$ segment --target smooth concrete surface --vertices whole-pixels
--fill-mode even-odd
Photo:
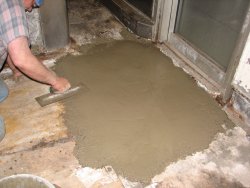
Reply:
[[[56,67],[56,71],[70,79],[72,83],[83,82],[89,89],[65,101],[66,111],[64,118],[70,132],[76,139],[75,153],[80,162],[84,166],[99,168],[110,164],[117,173],[134,181],[139,181],[145,184],[156,174],[162,172],[167,165],[179,159],[208,147],[216,133],[223,131],[222,125],[229,127],[233,126],[216,102],[202,89],[198,87],[194,80],[178,68],[174,67],[170,59],[164,55],[150,43],[142,43],[127,41],[119,41],[102,44],[82,47],[83,54],[79,56],[66,56]]]

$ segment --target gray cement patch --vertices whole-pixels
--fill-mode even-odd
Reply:
[[[66,106],[65,121],[70,131],[76,138],[76,146],[75,153],[80,162],[84,166],[99,168],[110,164],[117,173],[129,178],[130,180],[148,183],[153,176],[163,171],[166,166],[175,161],[193,153],[207,148],[216,133],[223,131],[222,125],[234,127],[215,101],[204,91],[196,85],[195,81],[180,69],[175,67],[169,58],[164,55],[152,45],[128,41],[118,41],[94,46],[80,56],[68,56],[64,58],[56,65],[56,72],[69,78],[72,83],[82,82],[90,89],[64,102]]]

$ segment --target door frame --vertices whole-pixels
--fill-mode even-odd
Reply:
[[[224,102],[228,101],[231,97],[232,93],[232,82],[237,68],[239,64],[242,53],[247,40],[248,35],[250,31],[250,6],[248,7],[248,11],[242,28],[228,67],[226,71],[224,71],[215,65],[214,61],[192,46],[186,41],[181,37],[174,33],[175,25],[177,21],[177,13],[179,0],[166,0],[162,2],[161,7],[159,14],[157,41],[165,44],[173,51],[178,55],[188,57],[188,60],[185,62],[196,71],[200,74],[209,82],[216,87],[219,91],[223,101]],[[182,51],[182,53],[179,52]]]

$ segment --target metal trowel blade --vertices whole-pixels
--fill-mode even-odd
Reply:
[[[50,89],[51,92],[47,94],[45,94],[34,99],[38,102],[41,107],[57,102],[63,100],[72,96],[76,94],[85,87],[84,86],[83,84],[79,84],[77,85],[72,87],[66,91],[62,93],[54,92]]]

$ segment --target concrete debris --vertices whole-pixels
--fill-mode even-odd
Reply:
[[[225,134],[221,133],[218,134],[213,142],[209,146],[209,148],[201,152],[196,153],[168,166],[162,174],[156,176],[152,179],[152,183],[159,183],[159,187],[170,187],[174,188],[189,187],[189,188],[202,187],[250,187],[250,156],[249,154],[250,142],[247,137],[245,131],[239,127],[234,127],[236,128],[227,130]]]
[[[123,188],[122,182],[121,182],[116,174],[112,168],[113,167],[107,166],[101,169],[94,169],[87,167],[79,169],[76,171],[76,175],[86,188],[97,188],[102,187],[111,188]]]
[[[88,167],[81,168],[76,170],[76,175],[86,188],[100,188],[98,187],[107,188],[143,188],[142,184],[141,184],[137,182],[132,182],[125,178],[121,176],[118,176],[114,170],[111,166],[106,166],[100,169],[95,169]]]

